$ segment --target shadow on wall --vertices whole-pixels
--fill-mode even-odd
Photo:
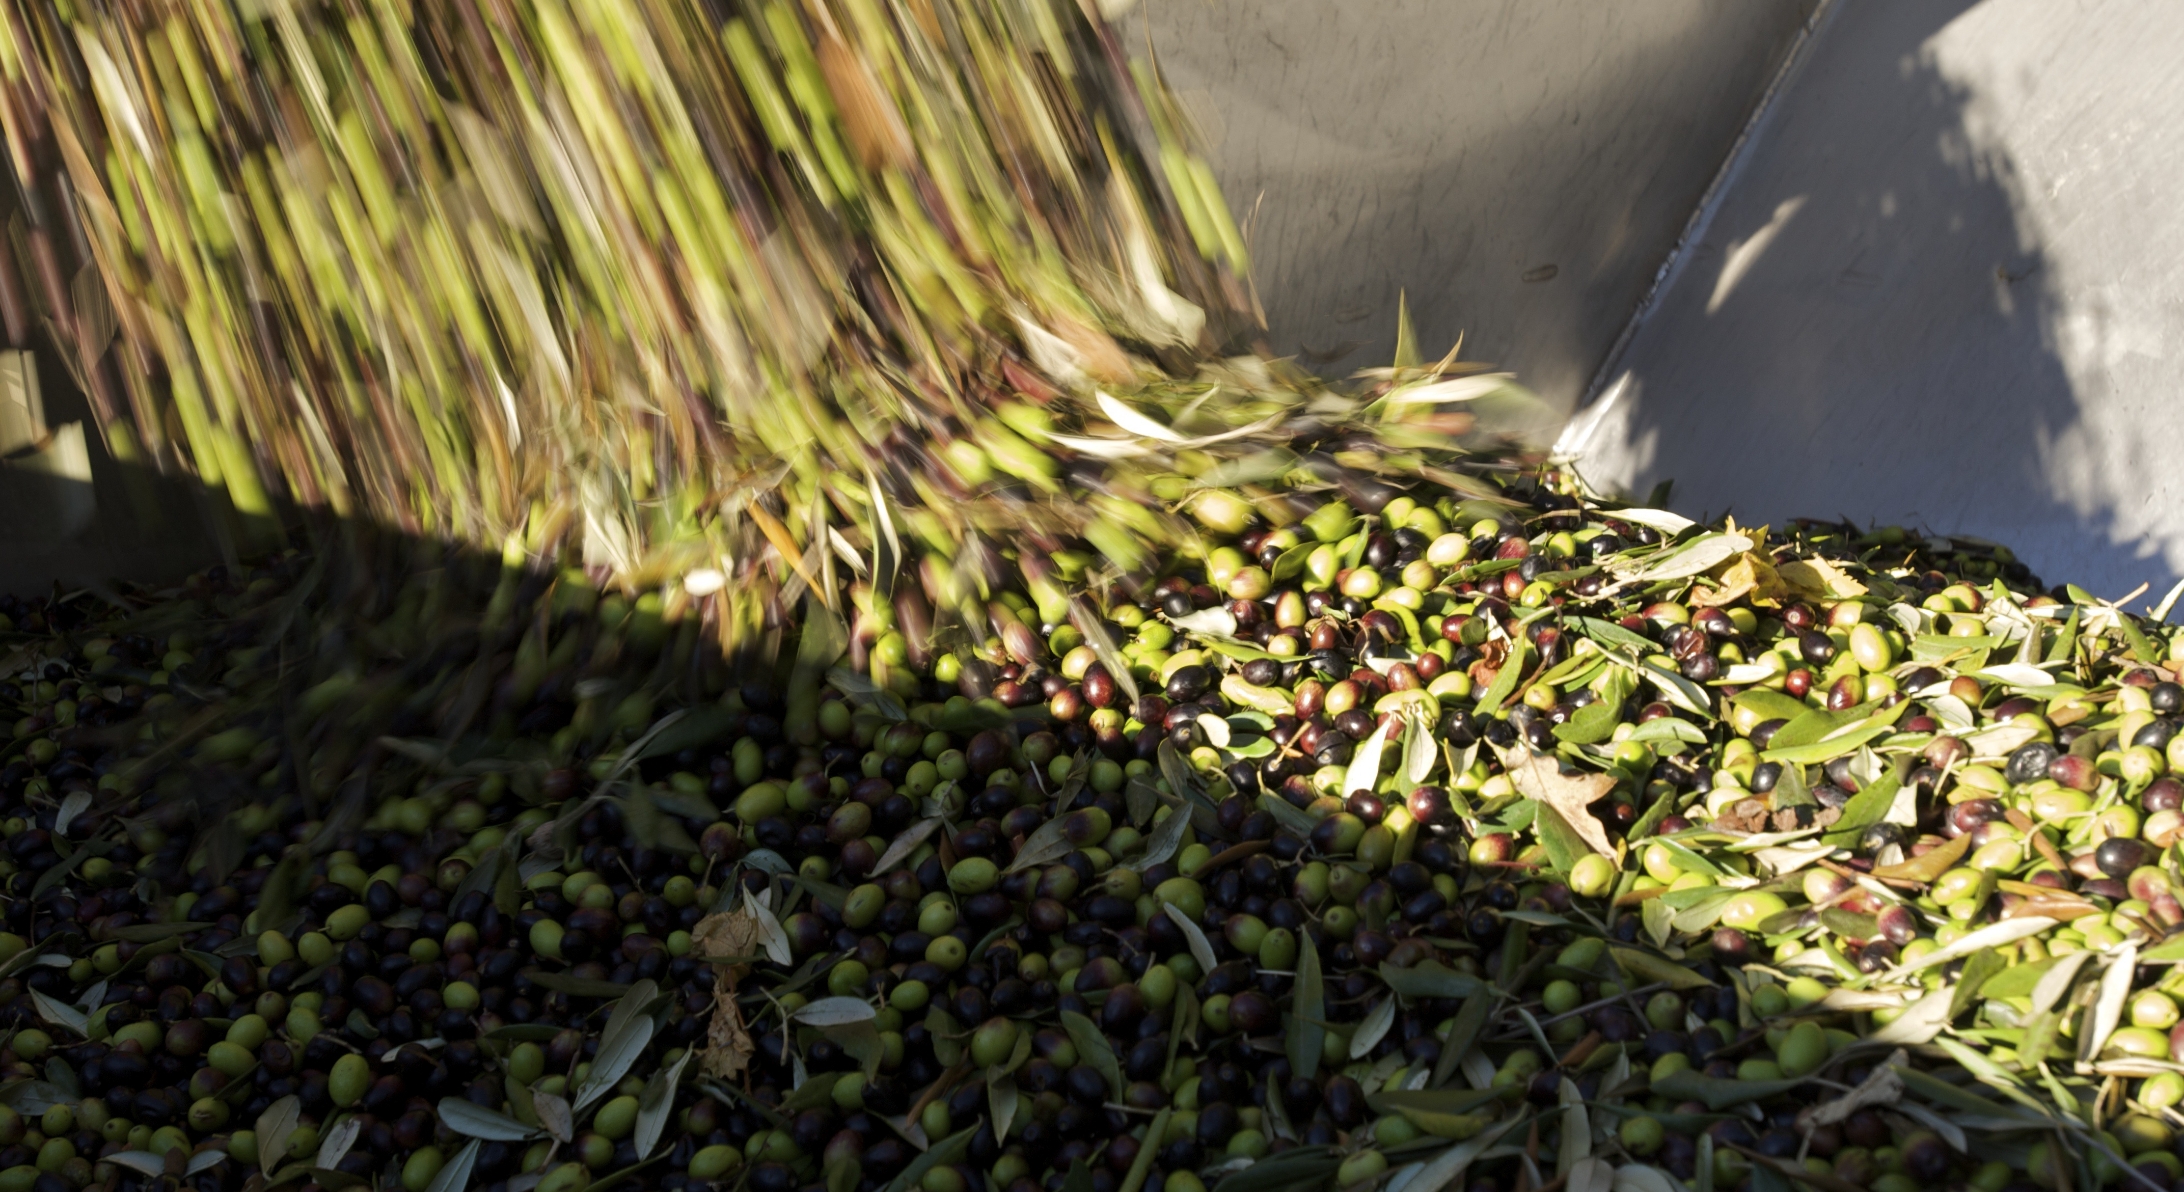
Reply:
[[[1848,3],[1833,13],[1730,186],[1702,241],[1687,253],[1599,399],[1574,419],[1562,439],[1595,487],[1639,498],[1673,480],[1671,504],[1689,513],[1759,522],[1793,516],[1844,517],[2008,543],[2049,583],[2075,582],[2111,599],[2148,580],[2157,599],[2174,567],[2139,530],[2125,525],[2113,476],[2146,474],[2146,441],[2106,447],[2110,475],[2075,484],[2063,475],[2098,411],[2063,358],[2075,325],[2018,166],[1983,124],[1981,95],[1951,78],[1937,50],[1937,35],[1978,6],[1969,0]]]
[[[142,581],[164,581],[233,556],[233,547],[222,544],[243,528],[224,500],[190,478],[165,475],[115,461],[96,432],[89,405],[44,336],[34,351],[0,351],[0,592],[29,595],[101,584],[118,577]]]
[[[1153,52],[1206,128],[1227,200],[1250,227],[1255,271],[1273,348],[1330,377],[1386,364],[1393,354],[1399,294],[1405,294],[1425,351],[1438,357],[1461,333],[1467,356],[1509,368],[1560,412],[1571,409],[1652,280],[1813,7],[1812,1],[1728,6],[1701,0],[1637,0],[1615,6],[1552,0],[1392,0],[1369,6],[1317,0],[1258,5],[1235,0],[1169,0],[1145,5]],[[1138,53],[1149,43],[1142,24],[1128,44]]]

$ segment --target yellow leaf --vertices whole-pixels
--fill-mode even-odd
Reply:
[[[1844,599],[1866,594],[1867,587],[1824,558],[1792,561],[1781,566],[1778,570],[1784,582],[1802,599]]]
[[[1603,855],[1614,859],[1616,852],[1603,827],[1588,808],[1614,788],[1615,780],[1611,775],[1593,772],[1565,772],[1554,755],[1535,753],[1524,745],[1499,751],[1505,769],[1520,793],[1554,807],[1588,845]]]

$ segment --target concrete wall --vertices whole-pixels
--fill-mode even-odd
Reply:
[[[1818,0],[1280,0],[1147,0],[1133,24],[1130,52],[1143,54],[1147,36],[1169,81],[1199,113],[1230,205],[1249,218],[1254,267],[1274,346],[1333,376],[1390,361],[1400,293],[1406,291],[1424,350],[1441,353],[1462,333],[1468,357],[1504,364],[1563,411],[1577,400],[1656,274]]]
[[[2111,600],[2146,582],[2152,604],[2184,568],[2184,405],[2174,397],[2184,344],[2184,227],[2174,203],[2184,176],[2184,76],[2176,68],[2180,9],[2165,0],[1835,0],[1734,172],[1694,249],[1682,258],[1599,400],[1564,438],[1596,485],[1640,494],[1671,478],[1676,508],[1759,521],[1791,515],[1846,516],[2009,542],[2048,583],[2073,581]]]

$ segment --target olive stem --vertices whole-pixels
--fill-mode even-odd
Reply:
[[[1605,997],[1562,1013],[1538,1020],[1542,1027],[1576,1016],[1585,1014],[1615,1002],[1626,996],[1634,997],[1655,992],[1667,988],[1667,981],[1654,983],[1631,991],[1626,995],[1621,994]]]

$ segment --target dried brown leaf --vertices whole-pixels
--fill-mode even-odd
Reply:
[[[1565,772],[1552,755],[1535,753],[1522,746],[1499,751],[1504,766],[1520,793],[1554,807],[1590,847],[1605,856],[1614,857],[1615,850],[1600,822],[1588,809],[1591,804],[1608,794],[1616,780],[1605,773]]]
[[[732,982],[723,981],[716,985],[714,1005],[706,1045],[700,1052],[700,1062],[708,1074],[723,1080],[732,1080],[747,1070],[755,1051],[755,1044],[743,1020],[740,1009],[735,1000]]]
[[[719,961],[755,956],[763,951],[768,932],[746,903],[731,912],[714,914],[700,920],[692,932],[692,946],[697,955],[705,959]]]

